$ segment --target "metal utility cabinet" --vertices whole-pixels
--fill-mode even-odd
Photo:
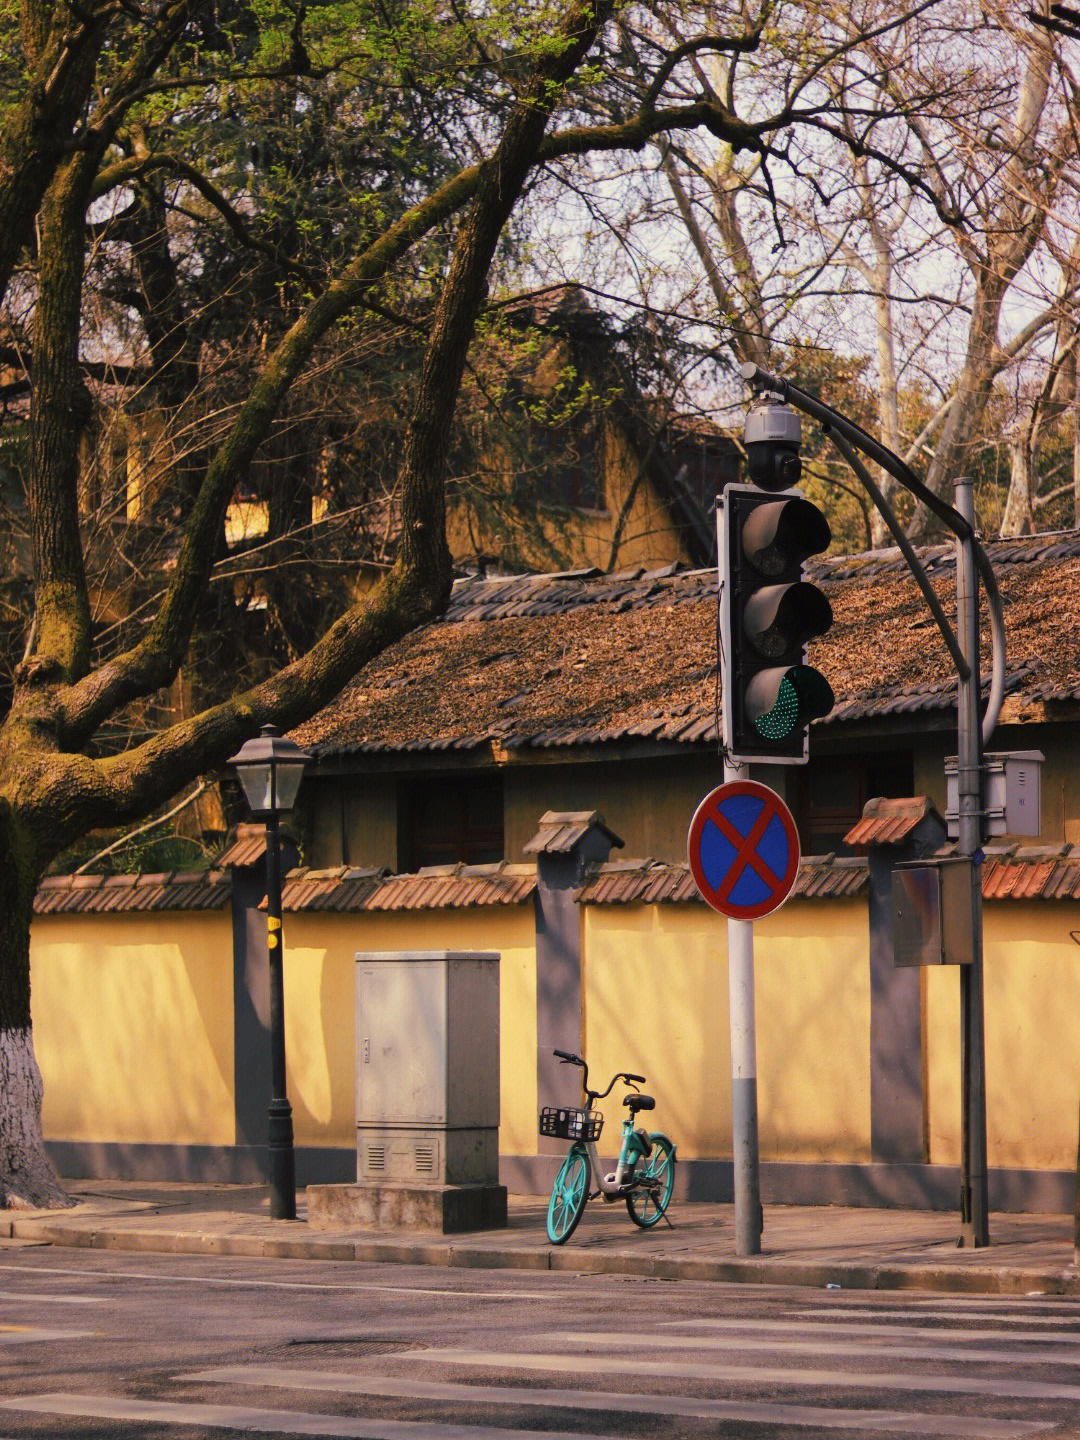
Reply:
[[[973,909],[974,867],[970,856],[952,856],[923,861],[899,862],[893,869],[892,886],[894,960],[897,966],[919,966],[945,964],[971,964],[974,959],[975,918]]]
[[[985,808],[984,834],[988,839],[1008,834],[1037,838],[1041,833],[1041,772],[1044,756],[1040,751],[987,753],[984,757],[983,797]],[[947,790],[946,819],[950,838],[957,839],[959,834],[959,789],[957,756],[946,757],[945,768]]]
[[[498,1183],[499,1068],[499,956],[496,952],[361,953],[356,955],[356,1057],[357,1179],[360,1184],[383,1181],[392,1184],[472,1186]]]

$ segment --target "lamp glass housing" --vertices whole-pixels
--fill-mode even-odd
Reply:
[[[288,813],[293,809],[306,766],[311,756],[292,741],[278,734],[276,726],[263,726],[259,737],[246,743],[229,762],[235,769],[252,816],[263,818]]]

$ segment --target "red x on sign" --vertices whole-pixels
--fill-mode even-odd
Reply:
[[[688,855],[691,872],[701,895],[710,906],[730,918],[748,920],[759,918],[778,908],[789,895],[798,872],[800,853],[795,821],[780,796],[762,784],[750,780],[730,782],[713,790],[699,805],[692,820],[688,838]]]

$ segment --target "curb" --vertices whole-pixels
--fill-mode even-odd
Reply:
[[[507,1269],[586,1274],[618,1274],[648,1279],[755,1284],[824,1289],[831,1286],[849,1290],[926,1290],[950,1294],[1080,1296],[1080,1271],[1074,1265],[1062,1269],[1007,1266],[968,1267],[959,1265],[813,1262],[764,1256],[715,1260],[690,1257],[677,1258],[592,1249],[479,1248],[451,1243],[232,1233],[97,1228],[53,1222],[13,1220],[11,1238],[76,1248],[155,1253],[381,1263],[474,1269]]]

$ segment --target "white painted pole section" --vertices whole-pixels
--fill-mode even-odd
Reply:
[[[732,1085],[732,1134],[736,1256],[760,1254],[763,1223],[759,1178],[753,922],[728,918],[729,1021]],[[725,783],[743,778],[743,768],[725,757],[724,772]]]

